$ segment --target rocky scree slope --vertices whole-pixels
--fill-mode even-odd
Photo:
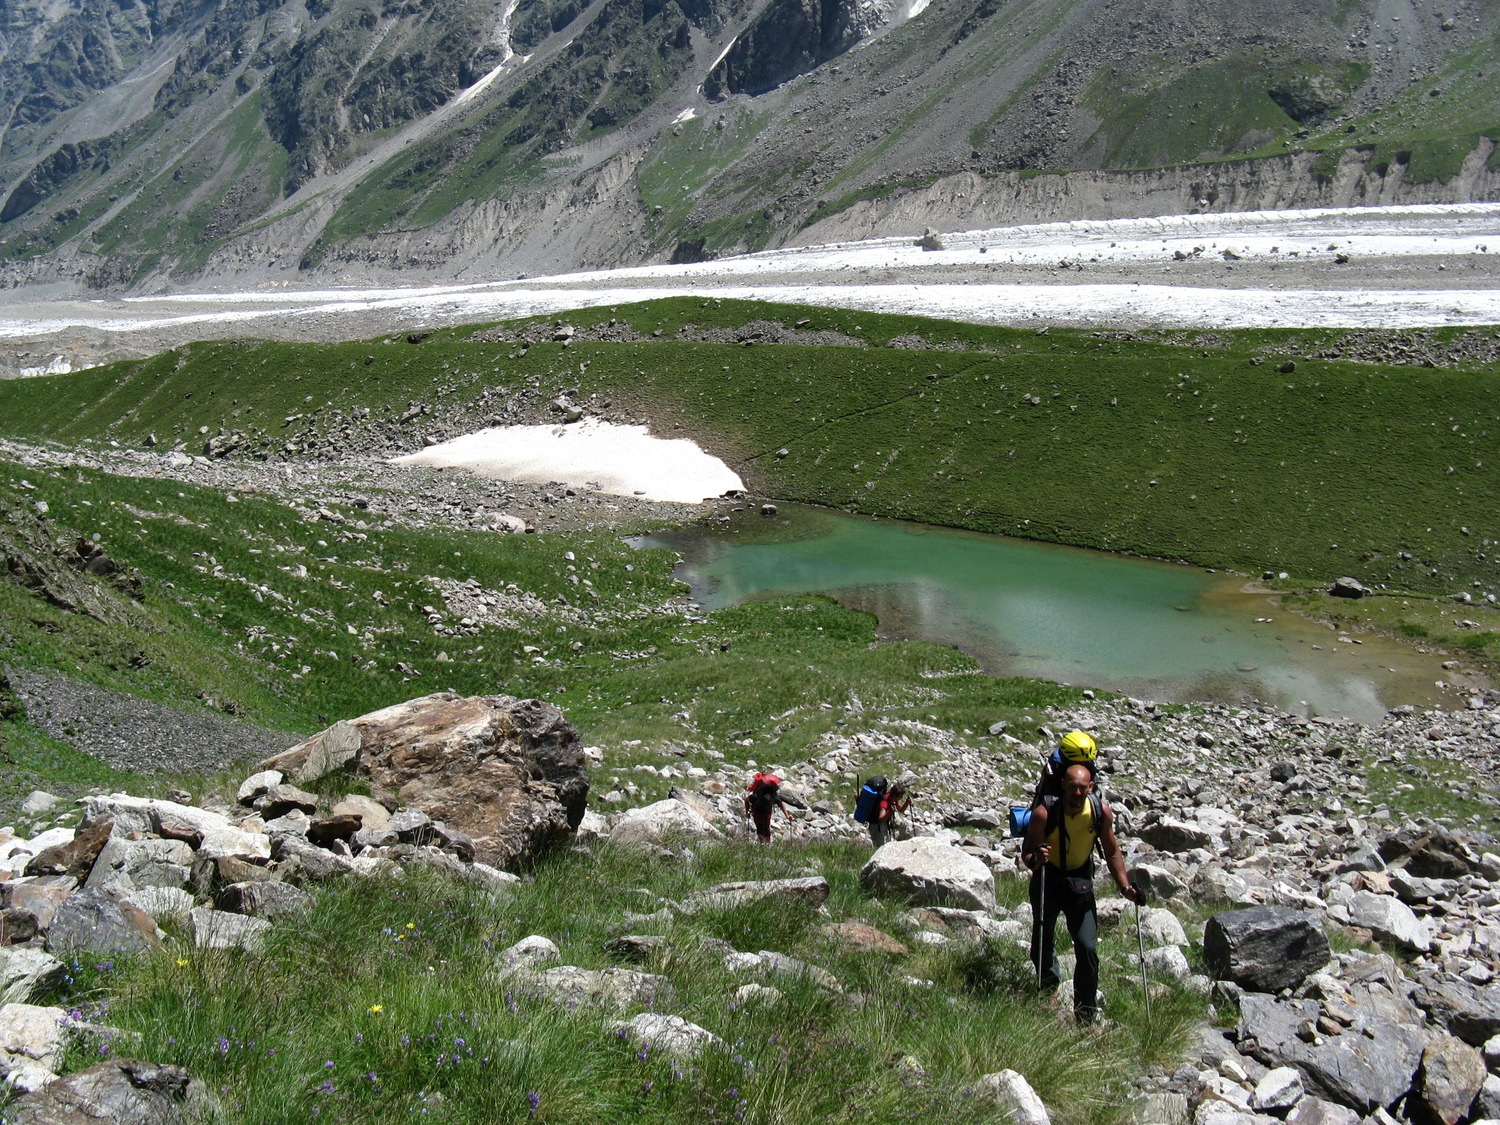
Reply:
[[[9,9],[0,63],[0,280],[102,289],[153,287],[180,281],[481,276],[696,258],[790,242],[1020,220],[1306,205],[1494,198],[1495,12],[1471,0],[1442,8],[1361,3],[1313,8],[1286,0],[1180,5],[1100,0],[890,2],[473,0],[441,5],[229,0],[201,7],[142,1],[63,10],[22,3]],[[1033,174],[1083,169],[1061,179]]]
[[[1268,1125],[1274,1121],[1461,1122],[1493,1119],[1500,1098],[1500,1012],[1489,984],[1500,962],[1500,860],[1493,837],[1456,817],[1410,818],[1371,798],[1351,762],[1356,754],[1413,771],[1433,746],[1492,768],[1500,695],[1489,695],[1454,717],[1399,712],[1378,729],[1296,721],[1275,712],[1222,708],[1180,713],[1125,699],[1049,714],[1031,741],[996,732],[1007,750],[991,756],[961,750],[923,776],[908,836],[875,852],[860,874],[870,894],[910,903],[899,938],[849,922],[824,927],[832,938],[901,955],[912,948],[985,942],[1018,951],[1030,935],[1029,909],[996,906],[995,880],[1018,878],[1012,845],[984,837],[1001,824],[1006,793],[987,780],[1004,773],[1013,788],[1066,727],[1087,726],[1105,746],[1104,776],[1125,821],[1130,873],[1162,903],[1137,916],[1150,987],[1192,990],[1239,1006],[1227,1032],[1203,1028],[1184,1066],[1141,1074],[1129,1115],[1139,1125]],[[642,848],[670,864],[694,863],[693,851],[746,834],[713,776],[657,804],[605,816],[568,805],[586,789],[583,748],[555,708],[533,701],[432,696],[334,725],[245,779],[232,801],[90,796],[78,824],[5,839],[0,962],[7,994],[0,1021],[9,1031],[0,1066],[15,1089],[32,1091],[12,1108],[20,1113],[59,1093],[53,1070],[65,1042],[128,1042],[130,1037],[24,1002],[66,972],[62,958],[160,946],[168,917],[197,948],[260,951],[273,926],[293,926],[330,879],[401,879],[403,870],[438,870],[503,900],[516,878],[482,862],[476,839],[455,825],[494,810],[470,785],[448,786],[457,755],[516,767],[497,791],[518,840],[546,839]],[[510,986],[574,1009],[650,1010],[620,1023],[621,1032],[685,1059],[723,1046],[715,1032],[676,1015],[668,979],[630,966],[591,971],[560,963],[558,946],[536,934],[494,955]],[[625,963],[658,958],[683,937],[678,924],[703,910],[758,901],[814,910],[829,895],[826,878],[720,884],[624,918],[610,948]],[[743,980],[736,1003],[774,1003],[785,980],[806,979],[836,994],[844,988],[829,970],[773,950],[742,952],[721,941],[716,955]],[[814,801],[822,761],[789,772],[797,835],[851,832],[837,800]],[[1022,1075],[979,1079],[1003,1105],[1025,1104],[1036,1123],[1049,1118]],[[296,784],[348,772],[376,783],[370,797],[319,798]],[[1127,922],[1123,900],[1100,900],[1105,929]],[[920,1059],[902,1061],[917,1087],[925,1080]],[[874,747],[829,746],[828,759],[857,749],[865,761]],[[1124,932],[1104,942],[1107,957],[1129,944]],[[34,793],[30,808],[44,814],[52,798]],[[1334,955],[1327,932],[1351,948]],[[1212,913],[1199,943],[1196,921]]]

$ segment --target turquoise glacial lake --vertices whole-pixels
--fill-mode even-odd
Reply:
[[[1280,607],[1275,598],[1241,576],[1210,573],[1198,568],[793,505],[782,505],[774,518],[747,507],[724,521],[637,537],[637,546],[669,548],[683,557],[676,576],[690,584],[695,601],[711,609],[776,595],[820,593],[877,616],[881,637],[950,643],[973,655],[990,674],[1041,678],[1162,701],[1261,702],[1295,713],[1378,721],[1391,706],[1457,706],[1458,696],[1437,686],[1445,677],[1440,658],[1374,635],[1343,634]]]

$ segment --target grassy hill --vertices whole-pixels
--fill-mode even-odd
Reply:
[[[152,440],[200,454],[211,436],[236,433],[241,456],[329,451],[360,439],[413,449],[434,423],[481,425],[499,401],[519,397],[537,409],[563,390],[700,441],[764,494],[858,511],[1252,572],[1286,570],[1304,582],[1325,583],[1346,573],[1393,589],[1439,594],[1500,586],[1500,560],[1483,532],[1500,496],[1492,367],[1430,368],[1315,358],[1338,334],[1319,331],[1243,331],[1114,338],[1101,334],[962,326],[919,318],[687,299],[567,314],[580,338],[522,345],[465,329],[351,344],[204,343],[146,360],[47,380],[0,384],[5,433],[62,441],[106,439],[137,446]],[[756,320],[845,335],[863,346],[677,342],[677,336],[730,331]],[[613,324],[642,337],[630,342],[588,341],[590,330]]]
[[[563,390],[617,418],[650,419],[656,432],[692,435],[770,496],[1248,571],[1287,570],[1287,588],[1319,588],[1344,573],[1403,592],[1370,610],[1386,629],[1482,655],[1495,645],[1494,610],[1465,607],[1490,625],[1459,632],[1441,608],[1455,589],[1494,590],[1497,566],[1486,514],[1497,507],[1491,372],[1307,359],[1347,343],[1336,333],[1260,332],[1117,339],[1082,333],[1032,333],[845,312],[674,299],[571,315],[575,343],[556,342],[554,320],[336,345],[206,342],[139,363],[0,385],[4,433],[43,442],[107,442],[200,452],[211,442],[239,443],[233,457],[332,456],[341,448],[417,448],[427,433],[476,429],[509,401],[542,418]],[[55,541],[89,537],[143,581],[138,599],[107,590],[93,613],[61,608],[15,582],[0,583],[0,658],[181,706],[214,706],[271,729],[301,732],[435,689],[552,698],[626,769],[676,741],[742,760],[760,752],[791,760],[831,730],[857,698],[861,723],[904,740],[908,721],[969,733],[1079,695],[1073,687],[985,677],[964,654],[925,643],[873,646],[874,621],[817,598],[794,598],[699,615],[681,605],[667,552],[632,552],[615,527],[510,537],[374,517],[356,477],[331,496],[269,486],[229,491],[92,469],[0,463],[0,504],[18,514],[44,501]],[[121,786],[122,776],[0,705],[9,803],[33,787]],[[840,332],[846,345],[682,342],[678,337],[730,339],[774,322],[797,333]],[[506,610],[469,628],[444,598],[470,581]],[[415,510],[422,500],[404,494],[388,511]]]

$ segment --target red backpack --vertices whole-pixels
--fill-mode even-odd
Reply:
[[[763,810],[773,807],[776,799],[779,794],[780,778],[774,775],[757,772],[747,789],[751,806]]]

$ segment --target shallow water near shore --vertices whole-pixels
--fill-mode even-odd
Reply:
[[[1425,707],[1458,706],[1458,693],[1440,688],[1442,658],[1376,635],[1340,633],[1285,609],[1242,576],[1209,573],[1199,568],[793,505],[782,505],[770,520],[747,508],[724,521],[665,531],[632,540],[637,546],[670,548],[684,556],[677,576],[691,585],[694,599],[710,609],[783,594],[822,593],[878,617],[881,637],[950,643],[973,655],[987,672],[1097,687],[1166,702],[1205,700],[1268,703],[1293,713],[1378,721],[1392,706],[1407,703]]]

